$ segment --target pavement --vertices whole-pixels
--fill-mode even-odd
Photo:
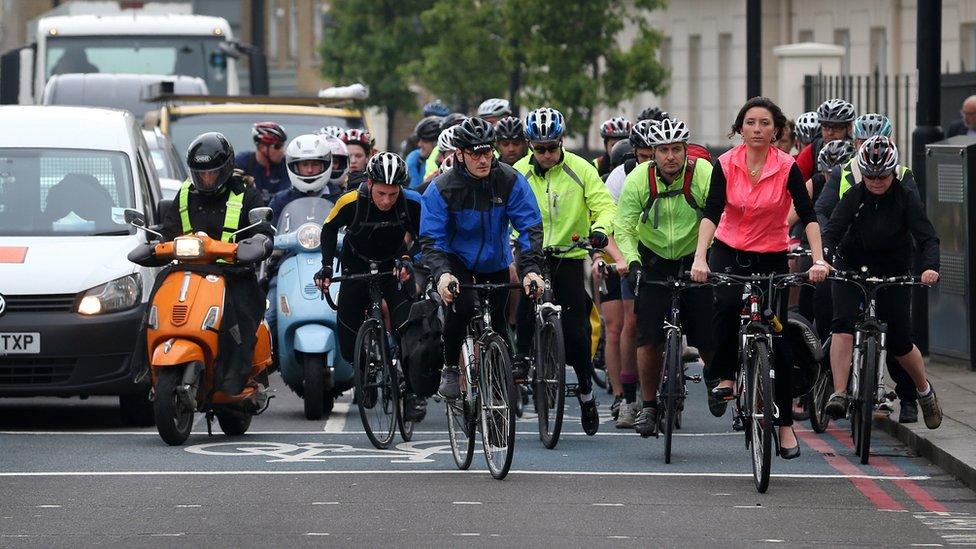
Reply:
[[[943,423],[938,429],[930,430],[926,428],[919,411],[919,422],[912,424],[898,424],[898,410],[879,421],[881,427],[904,443],[915,453],[924,457],[959,479],[971,488],[976,489],[976,372],[969,369],[968,364],[938,357],[929,357],[926,366],[927,374],[937,393],[944,415]]]
[[[274,378],[276,397],[244,437],[208,436],[201,415],[185,446],[167,447],[153,429],[121,426],[115,399],[0,399],[0,547],[184,547],[189,544],[211,547],[323,546],[366,547],[385,545],[416,547],[499,546],[550,547],[557,543],[602,546],[755,547],[760,545],[890,547],[976,544],[976,496],[972,489],[883,430],[874,430],[870,465],[861,465],[854,456],[847,421],[835,422],[820,436],[803,423],[795,425],[804,455],[792,461],[775,458],[769,492],[756,494],[742,433],[732,432],[730,417],[714,418],[706,411],[704,385],[691,385],[682,428],[675,440],[672,464],[663,463],[663,439],[642,439],[631,431],[615,429],[608,415],[609,395],[598,395],[603,423],[594,438],[582,434],[576,400],[568,400],[564,434],[555,450],[545,450],[538,438],[535,416],[528,410],[518,424],[513,470],[503,482],[488,475],[479,446],[470,471],[458,471],[449,452],[443,404],[430,401],[428,416],[409,442],[399,439],[387,450],[377,450],[366,440],[356,407],[344,396],[326,420],[305,421],[300,400]]]

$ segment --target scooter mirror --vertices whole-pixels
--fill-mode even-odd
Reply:
[[[134,209],[128,208],[124,210],[124,221],[128,224],[138,227],[144,228],[146,225],[146,220],[145,215],[141,212]]]
[[[263,222],[270,221],[272,217],[272,209],[269,207],[260,207],[258,208],[254,208],[249,211],[248,218],[249,223],[253,225]]]

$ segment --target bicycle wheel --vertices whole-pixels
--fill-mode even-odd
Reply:
[[[463,395],[461,399],[446,402],[446,410],[448,421],[448,432],[454,461],[459,469],[464,470],[469,468],[473,459],[475,435],[475,428],[465,412],[465,401]]]
[[[493,478],[502,479],[507,475],[510,468],[514,451],[516,416],[509,397],[514,390],[510,359],[507,346],[502,338],[496,334],[491,334],[485,340],[482,349],[479,379],[479,399],[483,450],[489,470]]]
[[[665,463],[670,464],[671,460],[673,433],[676,426],[679,405],[680,393],[683,389],[683,365],[681,359],[681,335],[676,329],[670,329],[667,336],[664,359],[665,377],[659,392],[659,406],[663,404],[662,424],[665,437]]]
[[[765,493],[768,488],[771,464],[773,429],[773,412],[775,405],[770,371],[771,365],[770,350],[765,341],[755,341],[749,361],[748,393],[753,475],[758,493]]]
[[[405,386],[401,381],[398,402],[397,425],[402,438],[405,442],[409,442],[412,438],[415,425],[414,422],[405,419]]]
[[[829,343],[825,345],[824,364],[814,385],[805,397],[805,405],[809,413],[810,425],[817,434],[825,432],[829,425],[830,418],[824,411],[827,402],[832,388],[832,375],[829,366]]]
[[[547,317],[539,328],[539,348],[537,352],[537,366],[535,382],[535,392],[537,396],[539,433],[540,439],[548,450],[555,448],[560,437],[565,405],[565,349],[560,317],[553,314]]]
[[[873,414],[877,395],[877,378],[878,356],[877,342],[874,336],[868,336],[865,341],[863,356],[863,369],[860,375],[860,384],[858,402],[858,434],[856,444],[856,450],[862,464],[868,464],[869,460]]]
[[[598,387],[612,391],[609,385],[605,359],[605,347],[606,343],[605,336],[606,331],[604,322],[601,316],[601,334],[594,357],[592,362],[593,366],[593,372],[592,377],[593,381]]]
[[[355,393],[360,416],[367,436],[372,444],[379,449],[387,449],[394,437],[398,404],[398,384],[397,377],[388,356],[385,341],[385,333],[380,324],[374,319],[369,319],[361,326],[357,336],[355,358]]]

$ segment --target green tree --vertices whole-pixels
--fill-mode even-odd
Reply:
[[[420,55],[424,33],[418,16],[433,5],[434,0],[341,0],[332,3],[332,23],[324,31],[323,40],[319,47],[322,60],[322,75],[338,85],[361,82],[369,86],[370,96],[367,105],[384,108],[388,117],[387,141],[391,144],[396,113],[402,110],[413,111],[416,107],[416,95],[410,88],[410,76],[405,67]]]
[[[558,2],[536,0],[519,4],[519,20],[522,24],[519,52],[523,59],[523,82],[522,98],[530,105],[549,105],[562,111],[567,120],[568,132],[584,137],[584,147],[589,147],[586,136],[595,108],[600,105],[614,106],[637,93],[649,91],[660,95],[665,89],[666,71],[655,58],[661,35],[648,24],[646,13],[663,6],[663,0],[635,0],[624,2],[613,0],[565,0]],[[636,36],[630,48],[624,51],[617,38],[628,22],[636,27]]]

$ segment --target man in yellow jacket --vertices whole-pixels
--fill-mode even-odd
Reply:
[[[593,305],[586,291],[584,268],[587,250],[575,245],[574,239],[584,242],[588,240],[594,248],[610,247],[610,253],[619,256],[610,239],[616,207],[612,198],[593,164],[561,147],[565,127],[562,114],[554,109],[543,107],[530,113],[525,120],[526,136],[530,143],[531,154],[516,163],[514,168],[526,177],[539,205],[543,221],[543,248],[547,249],[545,266],[557,304],[561,306],[566,361],[574,367],[578,380],[578,393],[581,405],[583,430],[589,435],[595,434],[599,426],[599,417],[592,391],[592,371],[591,338],[599,329],[599,320],[594,327],[590,315]],[[526,298],[519,305],[518,344],[519,365],[524,365],[531,348],[534,323],[532,304]],[[618,265],[624,265],[621,257]]]

